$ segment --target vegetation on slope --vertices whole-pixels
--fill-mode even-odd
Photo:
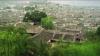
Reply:
[[[54,26],[53,21],[53,17],[47,16],[49,17],[46,17],[41,20],[41,24],[43,28],[48,29],[53,29]]]
[[[12,26],[9,26],[5,27],[0,27],[0,56],[20,56],[24,55],[24,54],[27,50],[27,39],[28,35],[26,34],[25,29],[21,28],[16,28]]]
[[[100,36],[99,36],[95,33],[99,31],[97,30],[96,32],[92,31],[91,32],[87,32],[85,36],[87,39],[87,41],[83,43],[65,43],[59,42],[61,43],[56,42],[58,43],[53,43],[54,45],[53,47],[47,43],[41,40],[39,37],[39,40],[37,36],[37,38],[30,39],[26,37],[29,37],[29,35],[27,35],[25,29],[23,28],[16,28],[12,26],[3,26],[5,27],[0,27],[0,51],[1,49],[0,54],[0,56],[9,56],[7,55],[12,56],[99,56],[100,54],[100,46],[99,48],[100,42],[100,38],[99,38]]]

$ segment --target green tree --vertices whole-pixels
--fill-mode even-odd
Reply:
[[[31,16],[30,12],[27,12],[24,17],[23,21],[26,22],[30,21],[31,20]]]
[[[34,10],[36,11],[27,12],[24,17],[23,21],[26,22],[30,21],[35,23],[34,24],[40,23],[42,18],[47,17],[47,14],[44,12],[38,11]]]
[[[100,27],[98,27],[96,33],[96,34],[100,36]]]
[[[25,6],[25,11],[31,11],[35,9],[35,7],[33,7],[27,6],[26,8]]]
[[[42,27],[46,29],[53,29],[54,26],[53,21],[53,17],[48,16],[48,17],[42,19],[41,22]]]

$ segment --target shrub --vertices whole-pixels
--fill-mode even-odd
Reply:
[[[0,56],[20,56],[24,55],[24,54],[27,50],[27,39],[28,35],[27,35],[25,30],[22,28],[15,28],[12,26],[8,26],[10,27],[0,27],[0,48],[1,52],[0,50]]]
[[[53,29],[54,26],[53,22],[53,18],[49,16],[47,17],[42,19],[41,22],[42,27],[46,29]]]
[[[28,46],[30,50],[31,48],[31,52],[33,52],[33,55],[36,56],[49,56],[49,48],[48,44],[40,39],[37,38],[39,37],[35,37],[35,38],[29,40],[28,44],[30,44]]]
[[[53,48],[50,50],[50,56],[64,56],[64,52],[63,48],[57,47]]]

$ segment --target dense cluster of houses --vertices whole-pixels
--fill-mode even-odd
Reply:
[[[48,41],[54,39],[59,39],[61,36],[63,39],[64,40],[69,40],[67,39],[74,40],[72,41],[79,40],[77,41],[83,40],[83,32],[81,32],[85,29],[84,28],[92,29],[96,29],[98,26],[99,24],[100,26],[100,12],[99,10],[100,8],[79,7],[75,7],[68,5],[64,5],[49,3],[32,3],[29,5],[22,6],[21,10],[20,8],[19,10],[18,7],[14,7],[9,9],[0,9],[0,24],[3,23],[11,24],[11,23],[13,24],[14,22],[15,26],[22,23],[23,18],[26,12],[24,9],[26,6],[36,7],[34,8],[37,10],[43,11],[47,13],[47,15],[52,16],[56,17],[55,18],[54,21],[55,29],[53,30],[46,30],[42,31],[42,34],[40,28],[42,27],[38,28],[37,29],[38,25],[35,29],[34,26],[29,26],[30,28],[29,27],[27,32],[30,33],[34,34],[34,33],[38,34],[39,33],[38,37],[42,38],[43,35],[43,39],[46,39],[46,37]]]

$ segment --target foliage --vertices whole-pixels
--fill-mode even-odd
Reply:
[[[89,31],[85,31],[84,33],[84,37],[88,39],[89,40],[94,40],[96,35],[95,36],[95,31],[91,31],[93,30]]]
[[[100,44],[100,42],[94,42],[96,43],[90,42],[86,42],[81,44],[77,43],[71,43],[68,45],[66,45],[68,43],[64,43],[66,44],[62,46],[60,46],[58,45],[60,44],[56,44],[59,46],[52,47],[54,48],[50,49],[50,55],[53,56],[99,56],[100,54],[100,52],[99,54],[100,47],[97,46]],[[63,43],[62,42],[62,44],[63,44]]]
[[[100,27],[98,27],[97,30],[94,30],[84,31],[84,37],[91,41],[94,40],[92,41],[96,41],[100,39],[99,36],[100,38]]]
[[[21,28],[16,28],[12,26],[3,26],[5,27],[0,27],[0,51],[1,49],[0,54],[0,56],[25,56],[27,54],[31,54],[28,56],[99,56],[100,54],[100,49],[99,44],[100,46],[100,41],[97,41],[97,40],[94,42],[90,40],[86,41],[88,42],[80,43],[62,43],[62,40],[59,44],[59,42],[57,43],[53,43],[54,45],[53,47],[49,46],[46,41],[40,40],[42,39],[37,37],[30,39],[26,37],[29,37],[26,33],[25,29]],[[90,39],[94,40],[93,38],[97,37],[96,36],[94,31],[90,31],[85,33],[87,34],[86,37],[93,37]],[[46,19],[48,19],[47,17]]]
[[[46,29],[53,29],[54,26],[53,22],[53,18],[49,16],[47,17],[42,19],[41,22],[42,27]]]
[[[45,12],[37,11],[36,10],[34,11],[28,12],[26,13],[24,19],[22,20],[26,22],[30,21],[36,23],[38,23],[36,22],[40,23],[42,18],[47,17],[46,13]]]
[[[35,56],[49,56],[49,45],[48,44],[37,37],[36,38],[30,39],[29,40],[28,45],[29,43],[28,48],[32,50],[30,51],[34,53],[32,54]]]
[[[98,27],[96,33],[96,34],[100,36],[100,27]]]
[[[27,35],[25,30],[22,28],[16,28],[12,26],[8,26],[6,27],[0,27],[0,48],[1,52],[0,50],[0,56],[20,56],[24,55],[24,54],[27,50],[27,39],[28,35]]]
[[[25,6],[25,11],[31,11],[35,9],[34,7],[27,6],[26,8]]]
[[[56,48],[52,48],[50,51],[50,56],[64,56],[64,52],[63,48],[55,47]]]

